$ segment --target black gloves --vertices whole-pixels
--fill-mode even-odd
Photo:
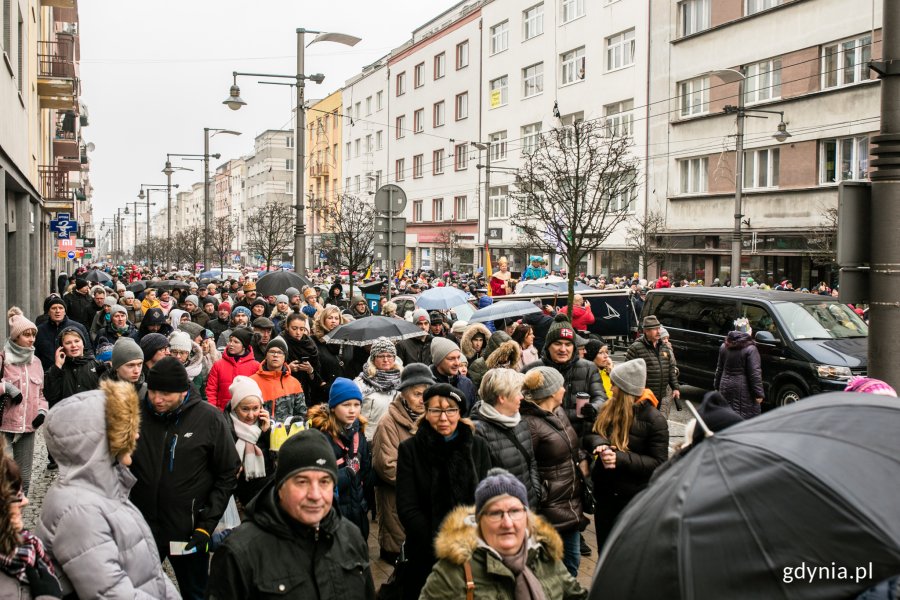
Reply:
[[[31,424],[32,428],[36,430],[42,425],[46,417],[46,414],[40,411],[37,416],[33,420]]]
[[[208,546],[210,539],[210,535],[205,531],[201,529],[195,529],[193,532],[189,541],[185,547],[186,551],[197,547],[198,552],[207,553],[208,551]]]
[[[587,422],[594,422],[598,415],[597,410],[592,404],[588,403],[581,407],[581,414],[583,419]]]
[[[25,571],[29,584],[32,599],[40,596],[44,596],[62,599],[62,592],[61,587],[55,576],[42,564],[37,563],[36,567],[26,567]]]

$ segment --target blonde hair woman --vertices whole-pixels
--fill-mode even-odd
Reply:
[[[323,338],[341,324],[341,309],[334,305],[328,305],[318,312],[313,320],[311,336],[317,349],[319,362],[319,374],[322,381],[321,386],[316,386],[312,393],[312,404],[327,402],[330,388],[336,378],[345,375],[348,359],[343,346],[327,343]],[[354,377],[358,372],[352,374]]]

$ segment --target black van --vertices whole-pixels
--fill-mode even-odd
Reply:
[[[763,381],[766,393],[766,404],[778,406],[794,402],[805,396],[843,389],[851,376],[865,376],[867,366],[867,325],[847,306],[830,297],[796,292],[768,291],[746,288],[687,287],[650,290],[641,316],[655,315],[668,331],[680,372],[679,381],[708,390],[713,387],[719,349],[737,317],[748,318],[761,357]]]

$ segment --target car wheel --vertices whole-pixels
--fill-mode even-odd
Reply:
[[[798,401],[806,395],[802,389],[797,385],[790,382],[779,387],[775,399],[776,406],[784,406],[792,404]]]

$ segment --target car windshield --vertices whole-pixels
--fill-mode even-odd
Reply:
[[[795,339],[835,339],[859,337],[866,337],[868,333],[868,327],[862,319],[846,305],[836,302],[816,302],[792,302],[776,303],[775,308],[791,335]]]

